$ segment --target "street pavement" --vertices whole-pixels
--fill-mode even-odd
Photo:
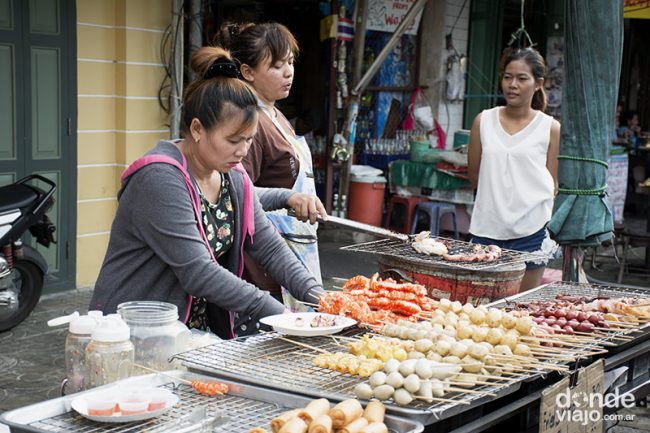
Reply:
[[[92,289],[75,289],[43,296],[37,307],[25,322],[12,330],[0,334],[0,413],[31,404],[60,396],[60,386],[65,374],[64,367],[64,342],[68,327],[48,328],[46,322],[52,318],[78,311],[82,314],[86,313]],[[343,230],[321,229],[319,245],[324,283],[327,289],[341,284],[333,277],[348,278],[359,274],[370,275],[378,270],[375,256],[338,250],[342,246],[375,239],[368,236]],[[588,262],[586,266],[588,273],[603,281],[615,282],[618,266],[609,249],[602,248],[599,253],[606,256],[597,258],[598,270],[592,269]],[[634,408],[635,421],[631,423],[623,423],[609,430],[608,433],[650,433],[650,417],[648,408]],[[628,284],[649,286],[647,277],[626,275],[624,282]],[[630,256],[634,262],[643,262],[643,250],[637,249]],[[0,433],[8,431],[6,427],[0,426]],[[551,265],[558,266],[558,262]]]

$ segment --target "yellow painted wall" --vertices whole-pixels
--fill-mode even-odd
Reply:
[[[172,23],[171,0],[77,0],[78,163],[77,242],[77,286],[89,286],[95,283],[108,243],[111,225],[117,205],[116,197],[119,186],[119,177],[128,164],[153,146],[158,140],[169,138],[167,114],[159,107],[157,99],[158,90],[165,75],[159,53],[164,30]]]

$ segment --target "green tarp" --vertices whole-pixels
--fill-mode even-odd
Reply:
[[[606,185],[607,168],[597,161],[607,161],[609,145],[611,140],[620,73],[623,37],[623,0],[566,0],[565,33],[565,68],[562,107],[560,155],[558,175],[560,192],[556,198],[553,217],[547,226],[560,245],[585,246],[595,246],[611,238],[613,227],[612,216],[607,204],[603,189]]]
[[[468,181],[454,177],[439,171],[435,167],[435,163],[414,162],[401,160],[391,162],[390,168],[391,184],[401,186],[422,187],[434,189],[454,189],[465,188],[469,185]]]

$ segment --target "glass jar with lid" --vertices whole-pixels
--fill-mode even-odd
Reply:
[[[87,389],[121,380],[130,377],[133,368],[134,354],[134,346],[130,339],[130,330],[124,321],[116,314],[111,314],[99,322],[92,332],[90,341],[85,350],[85,357],[87,369],[85,380]]]
[[[159,370],[166,370],[170,369],[169,358],[173,355],[186,350],[189,336],[189,330],[182,322],[178,321],[178,308],[173,304],[156,301],[133,301],[119,304],[117,310],[121,316],[131,329],[131,339],[135,348],[135,363]]]

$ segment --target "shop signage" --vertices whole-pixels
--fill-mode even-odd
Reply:
[[[393,33],[406,15],[416,0],[369,0],[368,4],[366,29],[371,30],[387,32]],[[411,35],[416,35],[417,33],[422,13],[421,11],[415,18],[413,22],[407,29],[405,33]]]
[[[616,413],[603,416],[603,407],[616,408],[620,407],[629,408],[635,406],[635,397],[631,394],[619,394],[617,389],[614,393],[604,395],[604,361],[601,359],[584,368],[580,369],[577,374],[577,382],[574,387],[570,387],[570,377],[565,378],[542,392],[539,429],[539,433],[603,433],[603,420],[619,417]]]

